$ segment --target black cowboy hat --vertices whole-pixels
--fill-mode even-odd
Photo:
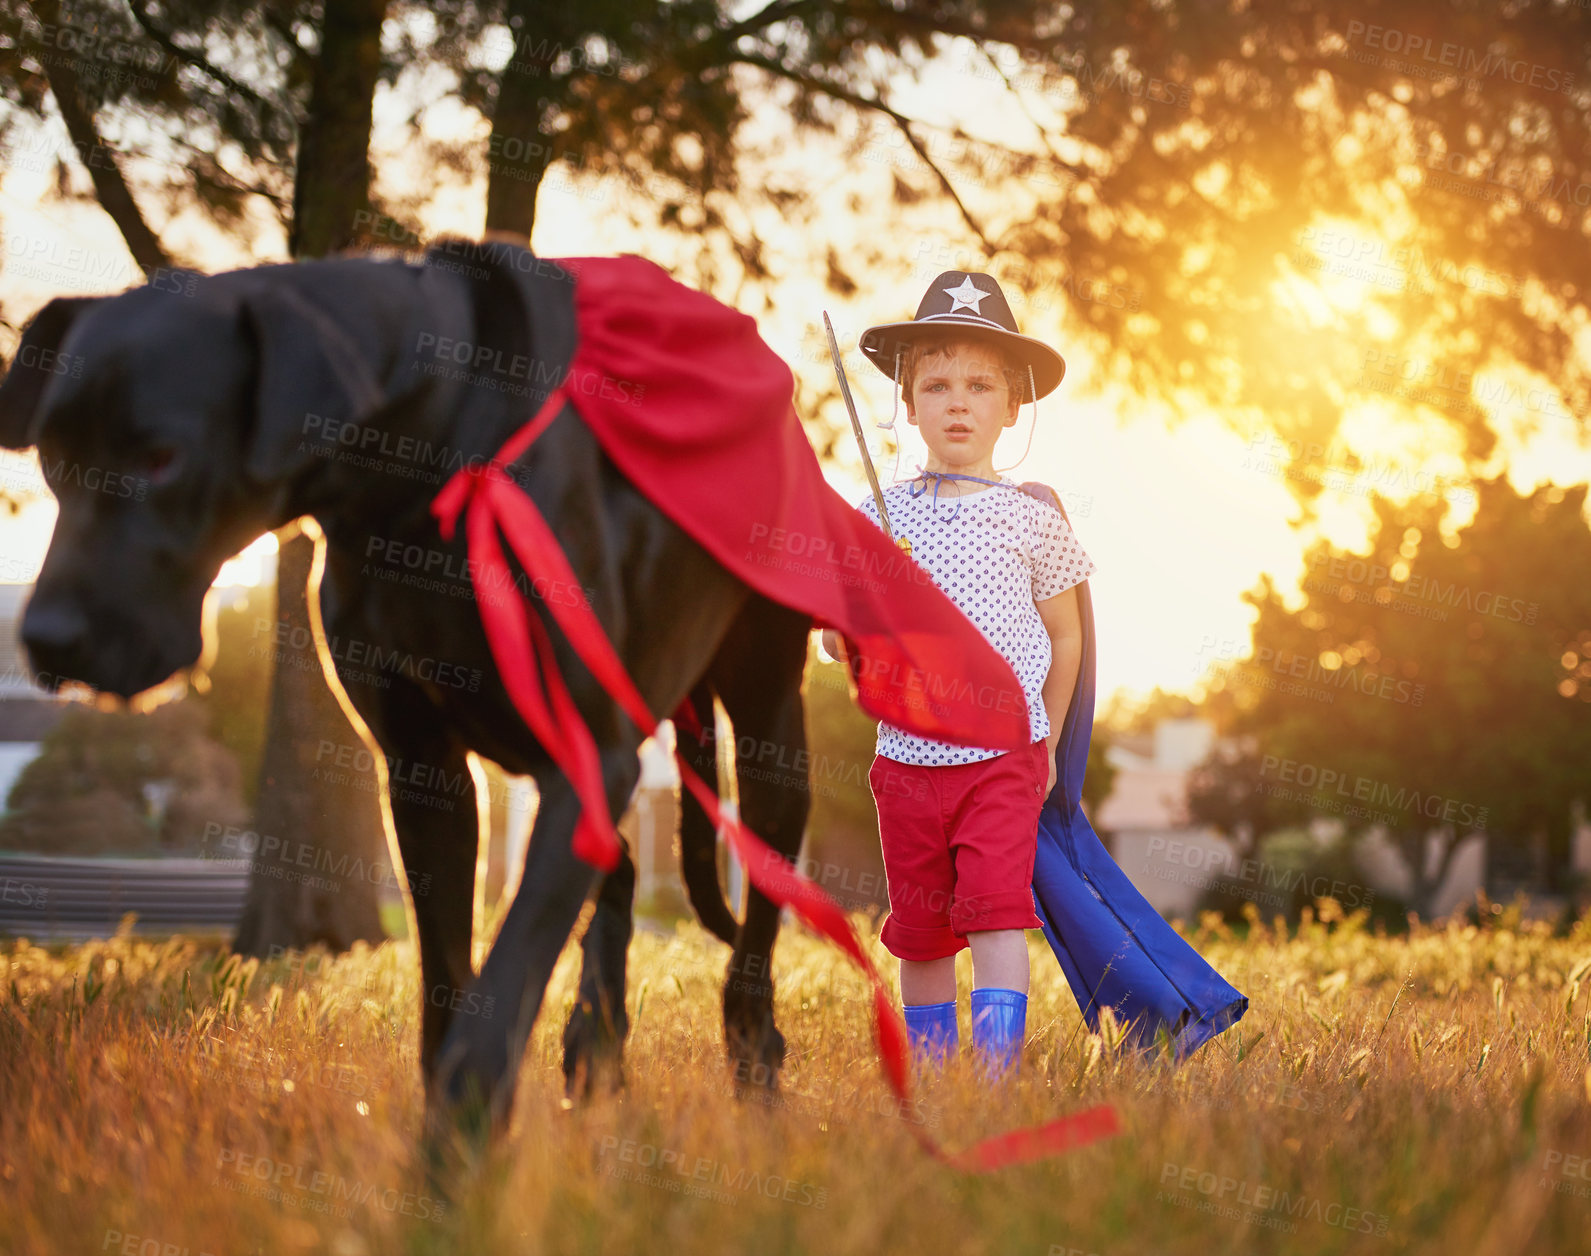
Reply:
[[[903,354],[908,344],[927,333],[951,330],[975,340],[989,340],[1022,367],[1030,368],[1038,397],[1046,396],[1062,381],[1066,365],[1060,354],[1038,340],[1021,334],[997,280],[983,272],[945,271],[929,285],[912,321],[882,324],[868,328],[859,339],[862,352],[885,375],[897,380],[897,353]],[[1025,386],[1021,402],[1035,400]]]

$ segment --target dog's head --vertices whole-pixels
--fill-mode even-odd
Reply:
[[[224,562],[261,534],[294,518],[287,484],[302,462],[303,416],[311,410],[353,422],[380,404],[380,389],[349,339],[287,284],[221,284],[223,277],[193,279],[189,296],[146,287],[112,297],[55,299],[31,321],[0,387],[0,446],[17,450],[37,445],[44,479],[60,503],[55,531],[23,623],[22,637],[39,680],[52,690],[70,678],[125,699],[194,664],[202,651],[202,601]]]

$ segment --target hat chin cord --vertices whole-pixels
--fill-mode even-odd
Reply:
[[[893,390],[894,397],[891,417],[888,423],[875,423],[876,427],[889,431],[893,437],[896,446],[894,463],[890,478],[892,484],[898,482],[898,474],[902,445],[899,435],[895,430],[899,407],[900,393],[900,375],[901,351],[898,344],[894,353]]]
[[[1032,413],[1029,435],[1022,455],[1016,462],[1006,467],[996,469],[996,474],[1002,474],[1020,465],[1026,458],[1030,449],[1036,425],[1037,407],[1037,398],[1036,385],[1031,364],[1027,368],[1030,387],[1030,393]]]

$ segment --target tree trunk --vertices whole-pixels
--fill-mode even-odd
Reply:
[[[269,719],[255,819],[259,842],[248,855],[253,861],[248,896],[232,949],[247,955],[269,956],[273,948],[303,948],[319,943],[339,952],[358,940],[378,942],[386,936],[380,922],[378,888],[400,884],[386,842],[373,767],[358,771],[364,747],[325,680],[311,633],[306,592],[317,541],[303,532],[283,545],[278,560],[278,607]]]
[[[533,229],[539,187],[551,162],[552,137],[543,135],[540,127],[544,100],[561,90],[552,76],[548,47],[560,43],[565,27],[562,17],[566,5],[545,0],[508,0],[506,16],[515,41],[514,53],[500,75],[491,137],[488,148],[489,160],[485,230],[488,235],[520,237],[527,246]],[[520,154],[513,159],[503,154]]]
[[[373,115],[373,98],[380,72],[380,36],[387,0],[326,0],[319,52],[311,78],[311,98],[306,119],[300,125],[295,181],[293,222],[289,243],[294,258],[317,257],[349,246],[357,237],[355,214],[368,210],[371,173],[369,146]]]
[[[267,955],[273,947],[303,948],[319,942],[341,951],[357,940],[382,940],[377,887],[393,878],[376,790],[380,785],[372,767],[360,771],[362,743],[325,681],[313,644],[298,650],[290,642],[309,640],[310,618],[306,592],[316,541],[301,533],[283,545],[278,559],[277,612],[279,645],[271,683],[270,712],[256,811],[256,829],[261,834],[243,917],[233,946],[244,954]],[[327,0],[307,115],[300,128],[291,245],[295,258],[320,256],[349,244],[355,235],[356,214],[369,208],[371,170],[368,153],[386,0]],[[294,862],[284,863],[280,855],[289,850]],[[330,756],[337,771],[323,771]]]
[[[1547,825],[1543,836],[1544,850],[1544,868],[1543,887],[1546,892],[1553,895],[1568,895],[1573,887],[1573,852],[1575,825],[1568,816]]]

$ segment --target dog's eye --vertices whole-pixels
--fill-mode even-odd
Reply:
[[[149,450],[144,459],[144,469],[147,476],[152,479],[165,478],[168,472],[174,467],[177,457],[176,448],[169,446],[158,446]]]

